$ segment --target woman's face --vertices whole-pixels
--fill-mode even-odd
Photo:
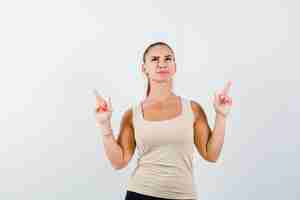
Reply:
[[[176,70],[176,65],[174,56],[171,50],[167,47],[163,45],[159,45],[151,48],[146,55],[144,64],[142,64],[142,69],[144,73],[148,73],[148,77],[153,80],[161,81],[168,80],[175,74]]]

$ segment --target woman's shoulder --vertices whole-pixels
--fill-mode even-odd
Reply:
[[[198,110],[201,106],[200,103],[195,100],[194,99],[182,96],[181,95],[181,99],[182,99],[190,105],[193,111],[197,111],[197,108]]]
[[[133,116],[132,118],[133,114],[133,110],[132,107],[130,107],[126,109],[123,113],[122,118],[122,122],[126,124],[132,124],[132,120]]]
[[[191,98],[182,97],[184,98],[182,99],[184,99],[188,102],[191,109],[193,113],[195,118],[197,118],[203,114],[204,110],[200,102]]]
[[[205,116],[205,113],[203,107],[200,102],[192,99],[190,101],[192,110],[196,119],[199,119],[197,118]]]
[[[190,99],[190,103],[193,110],[194,111],[196,111],[200,109],[201,107],[200,103],[193,99]]]
[[[129,105],[125,110],[123,114],[123,120],[131,124],[133,123],[133,118],[135,114],[137,111],[139,104],[139,102],[134,102],[134,103]]]

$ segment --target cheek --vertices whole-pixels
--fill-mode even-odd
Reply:
[[[155,71],[157,67],[156,64],[150,64],[149,63],[148,68],[150,71]]]
[[[173,75],[174,73],[175,75],[176,69],[175,65],[174,65],[170,67],[170,71]]]
[[[155,70],[156,69],[152,66],[150,65],[149,64],[145,70],[147,72],[152,74]]]

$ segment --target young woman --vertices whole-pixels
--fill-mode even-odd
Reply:
[[[226,118],[230,110],[232,103],[232,98],[228,94],[231,82],[228,82],[223,90],[218,93],[215,93],[213,105],[216,112],[214,129],[212,131],[209,126],[206,115],[200,104],[193,100],[189,100],[174,93],[172,89],[173,77],[176,72],[175,54],[171,47],[167,44],[163,42],[158,42],[152,44],[146,48],[143,57],[143,63],[140,68],[148,80],[148,87],[145,99],[127,110],[122,117],[119,135],[115,140],[110,121],[112,113],[111,99],[107,102],[99,95],[96,96],[96,126],[101,128],[106,155],[115,169],[121,169],[127,166],[133,155],[137,146],[139,155],[136,167],[129,179],[125,200],[154,200],[197,199],[198,196],[195,188],[193,172],[193,149],[194,145],[201,156],[206,160],[210,162],[216,162],[220,155],[224,140]]]

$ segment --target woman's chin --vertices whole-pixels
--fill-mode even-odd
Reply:
[[[157,82],[167,82],[171,80],[171,77],[167,76],[169,77],[157,77],[154,79],[152,80],[155,80]]]

